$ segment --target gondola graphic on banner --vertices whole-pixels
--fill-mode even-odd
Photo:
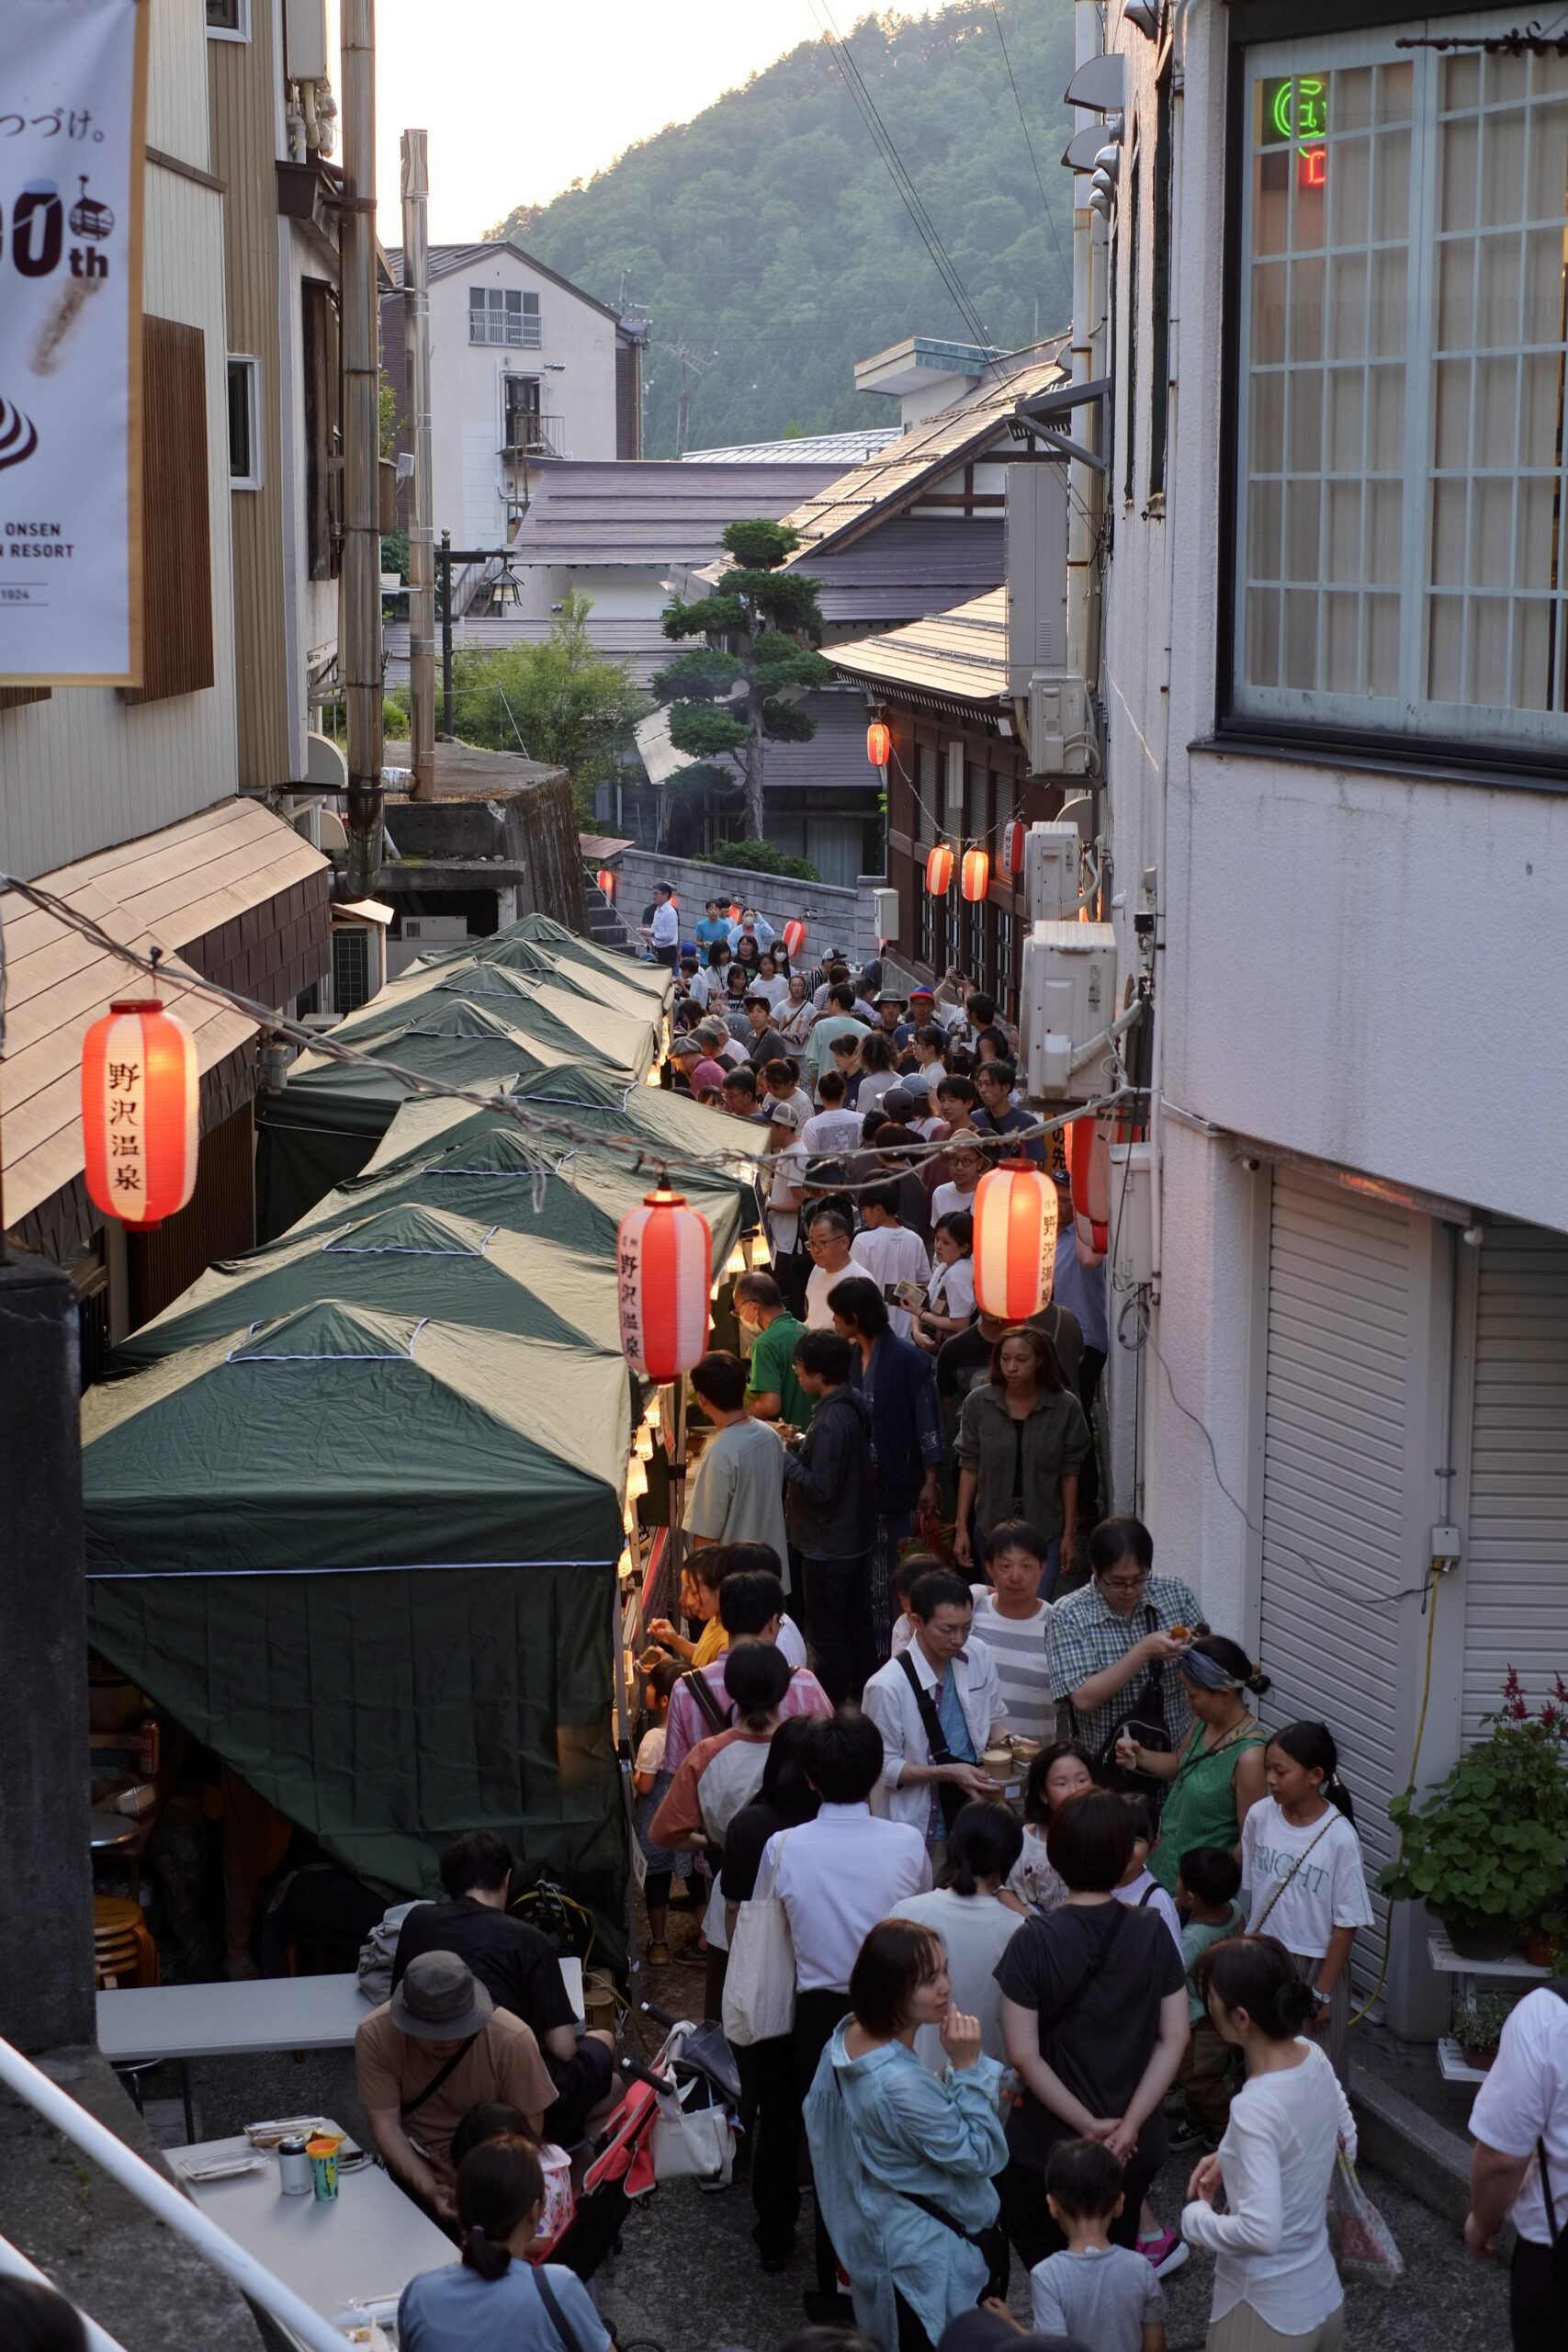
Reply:
[[[87,196],[88,175],[81,175],[79,181],[81,196],[70,213],[69,223],[73,234],[98,240],[106,239],[114,232],[115,215],[108,206]]]

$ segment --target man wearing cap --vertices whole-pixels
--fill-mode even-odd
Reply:
[[[878,1024],[897,1049],[904,1042],[906,999],[896,991],[885,989],[876,995],[874,1002]]]
[[[795,1255],[799,1249],[799,1213],[806,1197],[807,1154],[800,1139],[801,1123],[797,1108],[791,1101],[775,1099],[770,1102],[767,1149],[773,1169],[768,1210],[775,1261]]]
[[[654,910],[651,922],[642,928],[649,940],[653,961],[672,971],[675,967],[680,942],[680,926],[671,887],[665,882],[654,885]]]
[[[722,1089],[728,1072],[724,1066],[711,1057],[708,1047],[697,1035],[694,1033],[675,1043],[671,1049],[671,1057],[694,1098],[710,1090]]]
[[[499,2009],[466,1962],[451,1951],[434,1951],[411,1960],[391,1998],[362,2018],[355,2037],[357,2093],[386,2167],[409,2196],[444,2222],[456,2217],[455,2172],[449,2157],[452,2136],[463,2117],[478,2103],[498,2102],[515,2107],[537,2138],[558,2093],[532,2030],[508,2010]]]

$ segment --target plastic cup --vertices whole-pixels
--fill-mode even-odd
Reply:
[[[316,2201],[333,2201],[339,2196],[337,2154],[341,2142],[334,2138],[317,2138],[308,2143],[306,2152],[310,2163],[312,2192]]]

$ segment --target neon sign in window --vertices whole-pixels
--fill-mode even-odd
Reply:
[[[1323,140],[1328,130],[1329,75],[1324,74],[1266,80],[1262,86],[1264,128],[1263,144],[1279,144]]]

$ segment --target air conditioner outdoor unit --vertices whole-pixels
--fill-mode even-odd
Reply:
[[[400,936],[405,941],[417,941],[424,944],[438,943],[447,944],[467,939],[469,935],[468,918],[460,916],[412,917],[405,916],[401,922]]]
[[[1030,922],[1033,922],[1076,921],[1079,899],[1080,836],[1075,824],[1058,820],[1031,824],[1025,838],[1025,890]]]
[[[874,921],[877,940],[884,944],[897,945],[899,934],[899,904],[897,889],[891,888],[876,888],[872,893]]]
[[[1114,930],[1106,923],[1046,921],[1035,922],[1022,944],[1021,1023],[1028,1096],[1040,1101],[1090,1101],[1104,1090],[1104,1057],[1098,1055],[1078,1070],[1072,1068],[1074,1057],[1108,1029],[1115,1013],[1117,954]]]
[[[1033,775],[1085,775],[1095,768],[1094,722],[1087,686],[1082,677],[1065,670],[1043,670],[1031,676],[1028,688],[1030,773]]]

